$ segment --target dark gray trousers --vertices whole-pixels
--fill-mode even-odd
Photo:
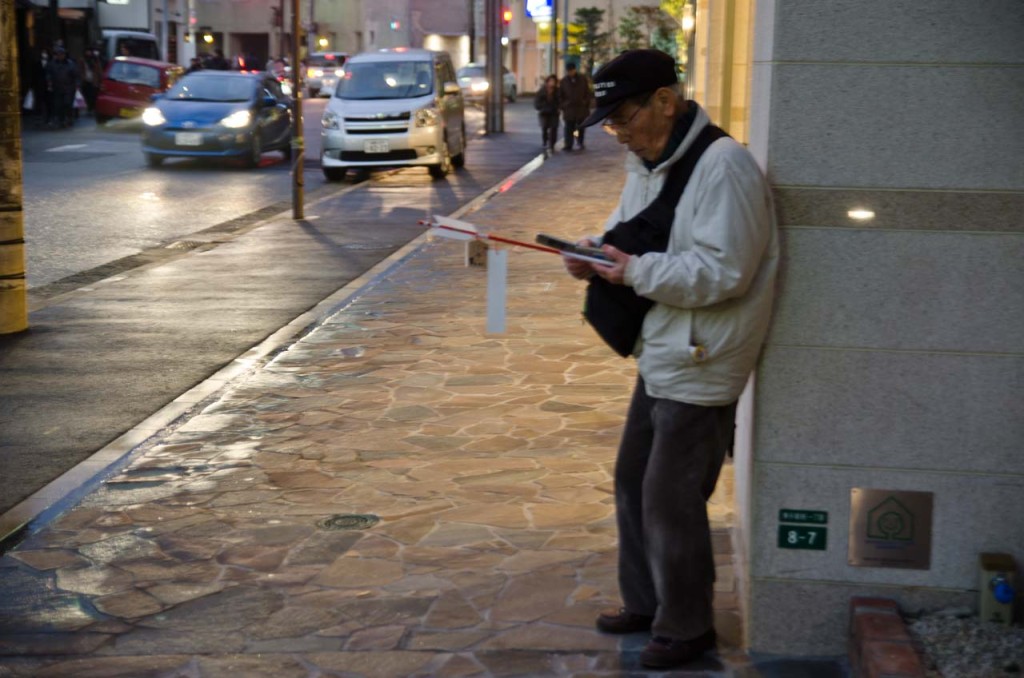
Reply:
[[[726,453],[732,446],[736,403],[719,407],[706,407],[648,397],[643,380],[638,377],[615,467],[615,490],[619,536],[619,584],[625,608],[634,613],[654,616],[653,635],[689,640],[706,632],[713,626],[712,602],[715,572],[706,503],[713,492]]]

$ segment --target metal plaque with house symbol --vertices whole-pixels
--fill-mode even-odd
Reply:
[[[853,488],[851,492],[851,504],[849,546],[849,565],[861,567],[881,567],[915,569],[930,569],[930,562],[933,498],[933,493],[927,492],[884,490]]]

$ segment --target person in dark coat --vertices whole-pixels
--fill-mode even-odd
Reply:
[[[86,102],[88,113],[93,114],[103,76],[103,67],[100,61],[98,53],[90,48],[85,51],[79,70],[79,76],[81,80],[81,91]]]
[[[219,49],[214,49],[214,55],[207,64],[206,68],[213,70],[230,70],[230,65],[224,55],[223,50]]]
[[[551,74],[545,80],[544,85],[536,94],[534,102],[535,108],[538,112],[538,116],[542,131],[542,144],[546,150],[553,152],[558,132],[560,104],[560,99],[557,76]]]
[[[50,123],[52,115],[52,104],[47,79],[47,66],[53,60],[49,49],[42,48],[38,57],[33,64],[30,76],[33,95],[33,108],[37,115],[37,124],[45,126]]]
[[[570,62],[566,66],[566,75],[560,82],[560,102],[564,126],[564,151],[571,151],[575,141],[583,150],[585,129],[580,126],[590,113],[593,97],[591,87],[587,77],[579,73],[575,63]]]
[[[78,88],[78,70],[76,64],[68,59],[66,50],[59,46],[54,49],[54,59],[47,64],[46,71],[48,89],[52,97],[53,107],[53,117],[50,124],[59,127],[72,127],[74,118],[74,104],[75,94]]]

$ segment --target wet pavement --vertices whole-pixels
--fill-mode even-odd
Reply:
[[[509,249],[508,327],[503,335],[485,333],[485,268],[464,265],[464,245],[440,239],[408,246],[352,289],[342,290],[338,309],[293,344],[237,374],[136,451],[128,465],[0,559],[0,676],[549,676],[644,675],[637,658],[647,635],[605,636],[593,631],[598,610],[618,605],[612,467],[635,368],[604,347],[580,320],[581,285],[564,274],[557,256],[523,249]],[[559,153],[463,217],[503,236],[531,240],[537,230],[572,238],[597,230],[618,196],[623,155],[610,138],[594,137],[583,152]],[[727,465],[711,506],[718,577],[715,604],[720,650],[675,676],[842,676],[836,663],[749,658],[740,648],[742,634],[731,546],[733,469]]]
[[[215,225],[200,220],[169,242],[139,252],[130,234],[145,232],[166,213],[137,209],[132,200],[107,200],[108,206],[122,202],[124,233],[136,254],[29,291],[30,327],[26,332],[0,336],[0,512],[7,510],[101,448],[143,423],[153,433],[170,420],[147,421],[150,416],[310,309],[422,233],[417,221],[432,213],[447,214],[463,206],[537,156],[537,149],[521,143],[526,134],[513,132],[501,138],[472,138],[465,167],[442,181],[432,181],[425,168],[376,173],[371,180],[324,185],[308,193],[304,220],[292,221],[290,205],[266,206],[280,194],[267,192],[257,211],[242,215],[228,198],[208,208]],[[288,172],[274,168],[247,171],[185,161],[168,163],[158,171],[136,170],[130,179],[107,174],[106,189],[140,190],[139,180],[163,185],[178,179],[187,184],[201,178],[228,194],[251,176],[249,191],[257,191],[276,175],[277,190],[289,187]],[[50,249],[51,256],[81,263],[71,252],[80,249],[105,251],[101,237],[89,247],[80,240],[82,221],[70,213],[81,191],[72,191],[62,205],[54,226],[63,232]],[[194,195],[182,219],[211,202],[208,194]],[[100,136],[75,129],[83,144]],[[52,135],[28,135],[37,146]],[[138,436],[128,436],[124,449],[139,444]],[[30,224],[26,224],[29,250],[34,248]],[[535,118],[522,106],[515,115]],[[0,520],[0,540],[7,535]]]

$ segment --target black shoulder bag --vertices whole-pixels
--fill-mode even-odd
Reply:
[[[667,249],[676,207],[699,159],[712,142],[728,134],[716,126],[708,124],[698,135],[693,144],[671,168],[661,190],[653,202],[631,219],[619,223],[604,234],[603,243],[612,245],[627,254],[638,255],[648,252],[663,252]],[[655,302],[637,295],[630,286],[613,284],[594,274],[590,279],[586,294],[584,317],[607,344],[619,355],[625,357],[631,354],[640,335],[644,318]]]

